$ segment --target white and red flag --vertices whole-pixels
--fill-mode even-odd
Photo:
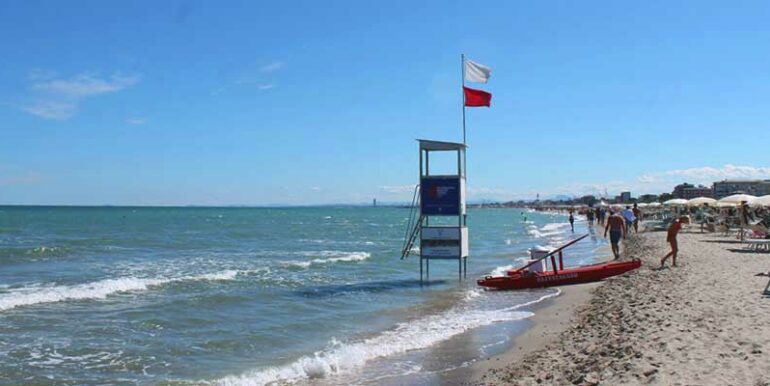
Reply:
[[[492,94],[482,90],[474,89],[466,87],[463,87],[464,93],[464,105],[467,107],[480,107],[484,106],[489,107],[491,103]]]
[[[492,72],[491,68],[485,65],[477,63],[467,59],[465,59],[464,64],[464,76],[465,80],[469,82],[480,83],[487,83],[490,77]]]

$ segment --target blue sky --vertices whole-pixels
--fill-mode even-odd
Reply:
[[[3,1],[0,8],[0,204],[139,204],[146,205],[309,204],[407,200],[416,181],[417,138],[461,141],[460,53],[493,68],[492,81],[478,87],[493,92],[492,108],[468,109],[469,196],[474,199],[514,199],[563,194],[669,191],[675,182],[708,182],[723,178],[770,178],[770,22],[770,2],[665,1],[630,2],[520,1],[482,2],[256,2],[169,1],[165,2]]]

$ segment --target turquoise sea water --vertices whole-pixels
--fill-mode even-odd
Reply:
[[[475,278],[519,264],[529,246],[561,243],[571,237],[565,215],[527,212],[517,209],[479,209],[470,211],[471,256],[468,262],[468,281],[458,281],[456,262],[431,263],[431,284],[420,286],[417,258],[398,260],[409,210],[397,208],[218,208],[0,207],[0,384],[208,384],[239,385],[281,382],[324,384],[372,384],[435,383],[442,373],[505,348],[509,333],[525,325],[532,304],[558,293],[555,289],[509,292],[481,291],[475,284]],[[593,236],[577,244],[566,257],[569,265],[589,263],[605,240]],[[587,232],[583,221],[577,222],[576,233]]]

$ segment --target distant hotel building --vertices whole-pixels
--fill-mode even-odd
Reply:
[[[615,202],[620,203],[629,203],[632,201],[631,192],[620,192],[622,193],[614,198]]]
[[[770,180],[723,180],[714,183],[713,187],[714,197],[718,199],[728,196],[737,192],[758,196],[769,195],[770,193]]]
[[[684,184],[677,185],[672,193],[675,198],[686,199],[690,199],[700,197],[713,197],[714,193],[712,188],[703,186],[697,186],[686,183],[682,183]]]

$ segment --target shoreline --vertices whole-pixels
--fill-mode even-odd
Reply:
[[[597,295],[596,291],[605,286],[608,282],[622,278],[629,274],[624,274],[597,282],[558,287],[561,292],[560,295],[535,306],[530,310],[535,314],[529,319],[533,324],[521,334],[512,338],[512,344],[502,353],[473,363],[463,372],[456,374],[457,378],[441,383],[449,385],[463,385],[540,384],[573,384],[588,385],[597,384],[590,381],[570,382],[556,381],[551,373],[543,368],[533,367],[530,363],[531,357],[543,352],[552,352],[554,344],[567,343],[563,340],[570,329],[582,324],[582,315],[596,299]],[[631,237],[623,240],[621,248],[622,261],[640,257],[641,253],[637,244],[629,241]],[[510,377],[511,366],[517,367],[532,375],[527,381],[519,382]],[[602,246],[601,258],[597,259],[596,263],[613,260],[609,244]],[[596,229],[601,230],[602,226],[596,225]],[[641,232],[633,237],[645,234]]]
[[[508,346],[503,352],[474,361],[470,365],[445,372],[440,376],[442,385],[456,385],[483,384],[511,363],[517,363],[528,355],[541,349],[568,327],[576,322],[576,315],[579,310],[587,305],[593,297],[594,290],[603,285],[605,281],[587,283],[557,287],[561,294],[524,309],[535,314],[526,321],[530,324],[519,334],[512,336]],[[604,244],[596,250],[594,264],[613,260],[610,244]]]
[[[476,384],[485,382],[489,376],[503,370],[509,364],[518,362],[528,355],[542,348],[552,339],[574,322],[575,314],[578,309],[588,304],[592,296],[592,291],[603,283],[597,282],[562,287],[558,296],[550,298],[527,309],[533,316],[527,319],[530,324],[523,332],[513,337],[508,347],[502,353],[478,360],[465,367],[458,368],[441,375],[441,385],[461,385]]]
[[[617,385],[640,384],[668,385],[703,384],[770,385],[770,298],[761,294],[768,278],[754,276],[770,267],[769,255],[742,249],[737,241],[714,234],[694,233],[692,227],[679,234],[680,255],[677,268],[658,269],[659,260],[667,251],[664,232],[646,232],[633,235],[625,241],[624,258],[641,258],[644,264],[637,271],[605,280],[586,292],[588,300],[569,305],[572,310],[567,318],[562,314],[568,309],[567,301],[556,302],[540,311],[540,317],[559,311],[558,320],[541,322],[528,334],[542,334],[533,338],[515,338],[513,347],[497,357],[470,365],[471,375],[459,383],[479,385],[571,385]]]

